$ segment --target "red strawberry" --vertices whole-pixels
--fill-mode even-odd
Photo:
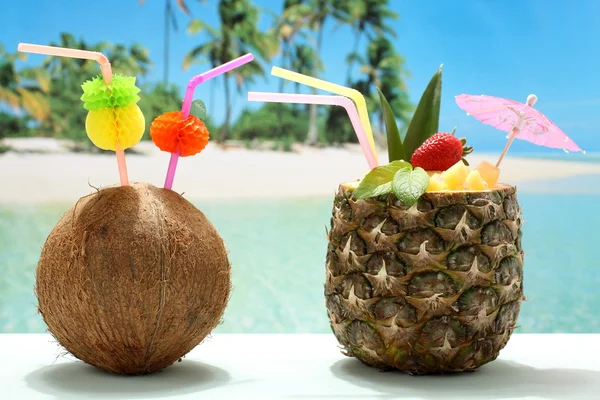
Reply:
[[[420,167],[427,171],[445,171],[462,159],[467,166],[469,164],[462,158],[473,151],[472,147],[466,146],[466,138],[459,139],[454,136],[454,130],[452,133],[442,132],[437,133],[430,137],[418,148],[414,152],[411,158],[411,163],[414,168]]]

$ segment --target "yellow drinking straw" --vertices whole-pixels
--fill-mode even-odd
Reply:
[[[376,162],[378,158],[367,109],[366,102],[362,94],[357,90],[315,78],[274,66],[272,70],[271,74],[278,77],[319,89],[347,97],[353,100],[356,105],[361,122],[374,155]]]

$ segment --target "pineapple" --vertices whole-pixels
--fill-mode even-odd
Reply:
[[[465,189],[464,185],[484,184],[485,170],[473,174],[462,161],[439,173],[412,167],[407,161],[418,144],[425,142],[424,131],[435,132],[437,123],[431,129],[432,111],[440,108],[441,68],[429,84],[419,103],[403,144],[397,140],[390,154],[390,164],[373,170],[358,182],[340,184],[334,199],[328,239],[324,292],[331,329],[347,355],[379,369],[398,369],[413,375],[471,371],[497,358],[515,329],[523,294],[523,250],[521,244],[521,210],[514,186],[499,184],[480,190],[481,186]],[[382,98],[383,113],[390,115],[389,104]],[[432,191],[441,187],[440,181],[452,190]],[[398,130],[388,128],[388,135]]]
[[[427,192],[440,191],[448,190],[448,187],[446,183],[441,177],[442,176],[438,173],[434,173],[434,174],[430,176],[429,183],[428,182]]]
[[[486,181],[488,187],[493,187],[497,184],[500,172],[500,169],[496,167],[485,161],[483,161],[474,169],[479,172],[482,179]]]
[[[464,186],[463,185],[470,171],[466,165],[462,161],[459,161],[447,170],[441,173],[441,177],[446,183],[449,189],[454,190],[463,190]]]
[[[514,330],[523,294],[523,251],[521,247],[521,212],[514,187],[506,186],[484,192],[444,192],[424,194],[415,205],[408,207],[398,202],[393,194],[376,198],[358,200],[353,197],[353,188],[342,183],[335,197],[327,252],[325,293],[327,310],[333,332],[347,354],[377,368],[395,368],[414,374],[435,373],[472,370],[496,358]]]
[[[472,190],[482,190],[487,189],[488,185],[486,181],[482,177],[478,170],[474,170],[470,172],[466,178],[465,183],[466,187]]]

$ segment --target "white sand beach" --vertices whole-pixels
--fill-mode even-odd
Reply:
[[[180,158],[173,188],[189,199],[331,196],[340,183],[354,180],[364,175],[367,170],[367,164],[358,146],[318,149],[298,146],[295,153],[252,150],[241,148],[222,149],[211,143],[199,156]],[[94,187],[112,186],[118,184],[119,180],[115,155],[105,154],[72,153],[65,149],[62,142],[52,139],[33,138],[5,140],[14,150],[0,155],[0,203],[54,202],[72,202],[94,191]],[[523,186],[526,182],[586,175],[600,174],[600,164],[562,161],[529,159],[508,156],[502,163],[501,181]],[[170,155],[159,150],[150,142],[140,142],[135,149],[142,154],[132,154],[127,156],[129,179],[133,182],[148,182],[158,186],[163,185]],[[475,154],[468,157],[472,167],[484,159],[492,162],[496,161],[497,154]],[[385,149],[379,149],[380,164],[388,161]]]

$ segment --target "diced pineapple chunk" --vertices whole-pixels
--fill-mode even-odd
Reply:
[[[459,190],[464,189],[463,184],[466,178],[469,173],[469,168],[465,165],[463,161],[461,160],[451,167],[445,171],[441,173],[441,178],[445,181],[447,185],[450,190]]]
[[[474,169],[479,172],[482,178],[487,184],[489,189],[495,187],[499,179],[500,169],[485,161],[483,161]]]
[[[442,191],[448,190],[448,187],[446,183],[441,177],[440,173],[435,173],[430,177],[427,192],[431,192]]]
[[[488,188],[487,184],[483,179],[478,170],[472,170],[468,175],[465,180],[466,185],[469,189],[474,190],[484,190]]]
[[[341,185],[347,189],[354,190],[358,187],[361,182],[360,180],[355,180],[357,181],[341,183],[343,184]]]
[[[430,177],[435,176],[433,175],[438,175],[442,172],[441,171],[437,171],[433,170],[431,171],[426,171]]]

